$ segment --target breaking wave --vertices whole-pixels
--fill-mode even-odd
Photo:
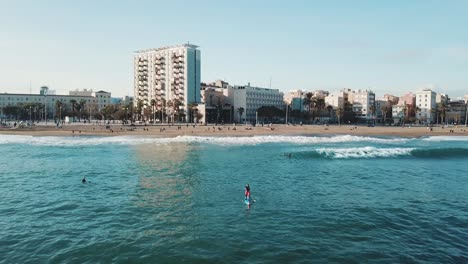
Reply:
[[[388,157],[403,156],[408,155],[415,149],[411,148],[379,148],[367,146],[368,147],[350,148],[325,148],[317,149],[316,152],[320,155],[326,158],[367,158],[384,157]]]
[[[467,141],[468,143],[468,136],[430,136],[432,137],[422,138],[423,141],[434,141],[438,142],[443,141]]]
[[[338,159],[350,159],[383,158],[389,158],[404,157],[441,159],[446,158],[464,158],[468,157],[468,149],[464,148],[435,148],[429,149],[407,148],[379,148],[368,146],[364,147],[352,148],[322,148],[311,151],[293,153],[293,157],[304,158],[315,158]]]
[[[360,136],[345,135],[327,136],[262,136],[240,137],[214,137],[192,136],[181,136],[170,138],[142,137],[134,136],[110,136],[106,137],[88,136],[71,136],[69,137],[43,136],[5,135],[0,135],[0,144],[23,144],[43,146],[71,146],[104,145],[108,144],[121,145],[159,144],[182,143],[203,143],[228,146],[245,145],[256,145],[270,143],[282,143],[306,145],[330,143],[359,142],[386,143],[401,143],[410,140],[403,138],[383,138]]]

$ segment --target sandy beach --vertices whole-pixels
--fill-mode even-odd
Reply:
[[[0,128],[0,134],[9,135],[55,136],[75,136],[79,135],[88,136],[117,136],[128,135],[158,137],[171,137],[187,135],[194,136],[244,136],[267,135],[322,135],[347,134],[352,135],[416,137],[429,136],[468,136],[468,128],[463,126],[443,127],[438,126],[431,129],[427,127],[402,127],[380,126],[373,127],[345,125],[340,126],[336,125],[329,126],[319,125],[307,125],[299,126],[275,124],[270,127],[265,125],[256,127],[240,125],[206,125],[196,126],[183,124],[177,125],[150,125],[124,126],[120,124],[110,124],[107,129],[106,125],[86,124],[65,124],[62,128],[58,128],[52,124],[50,125],[39,124],[29,128]]]

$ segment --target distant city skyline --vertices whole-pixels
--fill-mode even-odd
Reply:
[[[61,94],[78,89],[106,90],[116,97],[133,95],[133,59],[134,51],[190,42],[200,46],[202,56],[201,81],[208,82],[221,79],[233,84],[244,85],[250,82],[253,86],[270,87],[284,92],[295,89],[336,91],[344,88],[373,90],[378,98],[388,92],[397,96],[428,86],[437,92],[445,93],[454,98],[468,94],[468,34],[464,34],[468,19],[465,15],[468,5],[467,1],[430,2],[426,1],[312,1],[295,1],[286,3],[281,1],[240,1],[220,3],[213,1],[176,1],[168,2],[142,1],[137,5],[131,1],[86,1],[0,1],[0,93],[38,93],[40,86],[47,86]]]

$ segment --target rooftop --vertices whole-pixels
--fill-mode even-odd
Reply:
[[[142,53],[158,51],[170,49],[177,48],[183,48],[181,47],[196,49],[200,46],[198,46],[187,43],[185,44],[178,45],[168,46],[157,48],[147,49],[135,51],[135,53]]]

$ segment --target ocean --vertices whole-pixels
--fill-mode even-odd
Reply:
[[[45,137],[0,135],[0,263],[364,263],[468,263],[468,137],[434,137],[410,138],[353,136],[349,135],[304,136],[202,137],[155,138],[128,136],[104,137]],[[248,183],[251,187],[251,194],[255,202],[249,209],[243,202],[243,187]],[[81,182],[83,176],[87,179],[86,185]]]

